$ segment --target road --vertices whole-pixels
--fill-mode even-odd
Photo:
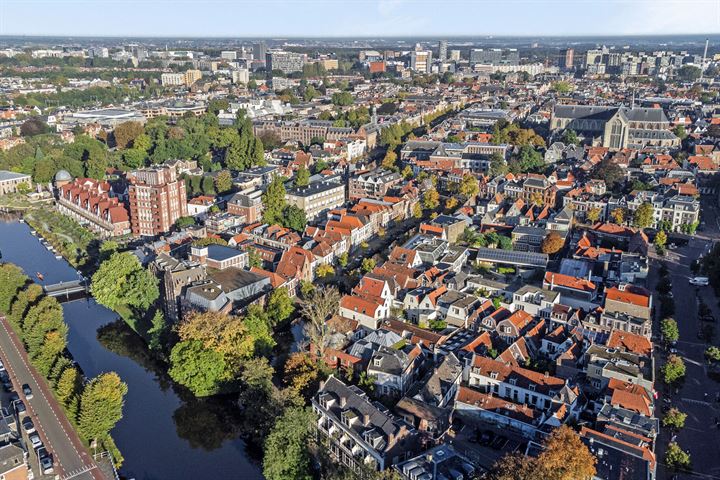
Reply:
[[[693,473],[677,474],[677,479],[720,478],[720,429],[716,427],[715,420],[720,417],[720,404],[716,400],[720,385],[709,377],[704,359],[704,352],[709,344],[697,337],[703,322],[698,319],[698,299],[702,298],[704,302],[712,311],[715,318],[720,319],[720,310],[717,299],[711,287],[694,287],[687,281],[693,275],[689,268],[692,261],[705,254],[714,241],[720,237],[719,216],[715,206],[703,204],[704,229],[689,239],[688,245],[669,251],[663,260],[669,269],[675,306],[674,317],[678,323],[680,338],[677,348],[686,365],[686,378],[677,391],[671,391],[662,384],[659,370],[668,354],[662,349],[659,332],[659,301],[656,301],[658,316],[655,326],[656,358],[656,387],[660,395],[656,411],[659,416],[662,398],[671,398],[672,404],[688,415],[685,426],[677,435],[677,443],[691,455]],[[663,467],[666,446],[670,442],[671,432],[662,427],[657,444],[656,452],[659,463],[658,480],[673,478],[674,473]],[[653,268],[649,284],[653,288],[657,281],[657,268]],[[718,345],[717,332],[711,344]],[[658,267],[656,259],[653,266]]]
[[[47,382],[30,364],[26,353],[19,340],[5,318],[0,316],[0,353],[12,380],[15,389],[23,400],[48,450],[53,455],[55,472],[64,480],[74,479],[81,480],[108,480],[100,471],[65,415],[63,410],[50,391]],[[21,386],[27,382],[33,391],[33,398],[29,400],[23,397]]]

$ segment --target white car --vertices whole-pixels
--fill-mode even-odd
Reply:
[[[34,433],[30,434],[28,438],[34,450],[35,449],[36,449],[43,446],[43,443],[38,433],[34,432]]]

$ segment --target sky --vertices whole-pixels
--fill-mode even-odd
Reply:
[[[147,36],[216,37],[305,37],[360,36],[364,37],[494,35],[527,36],[585,35],[720,34],[720,0],[0,0],[0,35]]]

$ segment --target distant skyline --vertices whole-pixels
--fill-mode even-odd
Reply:
[[[286,37],[308,37],[483,36],[572,36],[720,34],[720,0],[416,0],[68,0],[0,0],[0,35],[67,36]]]

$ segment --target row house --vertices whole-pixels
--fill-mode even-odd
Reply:
[[[515,366],[509,366],[499,361],[475,355],[470,366],[465,373],[467,384],[471,387],[483,393],[490,394],[517,404],[522,404],[539,411],[550,412],[560,408],[565,409],[567,415],[564,419],[577,418],[579,411],[579,392],[577,388],[569,385],[567,381],[556,377]]]
[[[103,237],[109,237],[125,235],[130,233],[131,227],[128,211],[118,199],[110,196],[110,188],[109,184],[91,179],[77,179],[72,182],[64,185],[59,189],[58,208],[60,212],[74,219],[91,230],[98,233]]]
[[[349,386],[332,375],[324,383],[312,400],[312,408],[318,416],[317,425],[317,443],[326,447],[326,451],[336,460],[355,472],[360,472],[367,468],[376,471],[383,471],[415,454],[419,447],[419,433],[403,420],[389,412],[383,405],[377,402],[372,402],[362,390],[355,386]]]
[[[363,198],[382,199],[387,195],[390,189],[402,181],[402,176],[396,172],[378,169],[366,173],[362,173],[356,176],[351,177],[349,181],[349,196],[350,200],[355,200]]]

